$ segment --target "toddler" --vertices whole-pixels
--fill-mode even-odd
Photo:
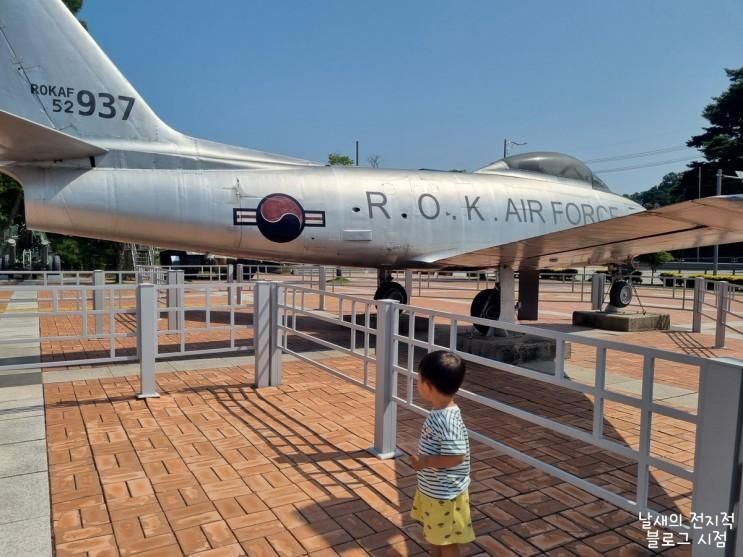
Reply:
[[[419,364],[418,391],[421,397],[431,405],[431,410],[423,425],[417,455],[411,457],[411,465],[417,472],[418,487],[414,498],[411,516],[423,525],[425,539],[432,545],[432,555],[439,557],[460,556],[460,545],[476,539],[471,522],[468,491],[470,480],[470,456],[468,434],[459,409],[452,399],[462,384],[465,372],[464,362],[454,353],[442,350],[428,353]]]

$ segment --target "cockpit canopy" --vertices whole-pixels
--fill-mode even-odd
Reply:
[[[499,160],[479,170],[480,173],[496,172],[500,170],[515,170],[539,173],[557,177],[582,181],[590,184],[593,189],[609,192],[609,188],[601,179],[596,176],[586,164],[571,156],[555,152],[532,152],[509,156]]]

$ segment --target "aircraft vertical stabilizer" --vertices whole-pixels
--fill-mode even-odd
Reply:
[[[161,141],[169,142],[180,135],[161,121],[95,42],[89,34],[60,0],[1,0],[0,5],[0,110],[78,138],[106,140]]]

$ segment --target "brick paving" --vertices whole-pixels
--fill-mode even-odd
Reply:
[[[45,393],[54,536],[57,556],[88,555],[269,555],[426,555],[419,528],[408,515],[416,477],[404,460],[379,461],[364,451],[372,443],[373,395],[304,363],[286,363],[283,386],[256,391],[249,382],[252,370],[241,368],[179,373],[157,377],[162,398],[143,401],[133,398],[138,386],[136,378],[115,378],[45,385]],[[467,548],[465,555],[569,555],[592,556],[649,555],[642,530],[633,516],[574,487],[479,444],[473,443],[472,503],[477,540]],[[507,423],[492,424],[465,403],[465,417],[475,430],[496,426],[508,440],[533,452],[541,447],[553,461],[572,459],[570,466],[594,477],[621,471],[621,463],[588,452],[576,459],[582,447]],[[408,452],[414,449],[422,418],[401,409],[399,416],[399,447]],[[346,358],[324,362],[349,373],[358,372],[358,364]],[[665,555],[689,554],[675,547]],[[481,381],[473,371],[472,385]]]
[[[116,378],[45,385],[45,393],[56,555],[425,555],[419,529],[407,516],[416,478],[404,461],[380,462],[365,454],[372,435],[372,396],[307,364],[286,363],[284,386],[255,392],[250,383],[252,370],[235,368],[157,376],[162,398],[145,402],[134,399],[137,378]],[[651,555],[635,517],[578,489],[483,446],[474,443],[472,497],[478,541],[466,550],[468,555]],[[468,425],[524,452],[620,494],[633,495],[637,467],[627,461],[489,409],[462,403]],[[467,389],[590,432],[593,406],[590,397],[493,370],[469,366]],[[712,349],[713,330],[697,334],[673,331],[636,334],[602,333],[607,338],[706,357],[743,355],[743,340],[731,336],[725,349]],[[676,420],[654,418],[652,453],[689,467],[693,462],[694,428]],[[691,485],[685,481],[653,469],[649,496],[654,507],[689,514]],[[606,403],[604,435],[636,449],[639,441],[639,414],[632,408]],[[562,301],[563,293],[549,293],[540,300],[540,326],[568,331],[572,309],[587,309],[588,303]],[[45,359],[90,358],[109,353],[107,341],[42,342]],[[431,291],[413,300],[416,305],[462,314],[468,311],[470,292]],[[190,349],[224,346],[226,336],[206,329],[203,312],[187,315]],[[699,383],[694,371],[659,361],[655,381],[696,391]],[[401,410],[398,442],[403,451],[413,452],[421,421],[417,415]],[[640,377],[641,361],[632,356],[611,353],[607,371],[632,380]],[[302,329],[347,347],[347,331],[307,319]],[[41,318],[42,334],[62,334],[80,329],[79,317]],[[594,351],[576,344],[565,368],[591,368],[596,360]],[[345,358],[331,362],[334,367],[359,377],[359,361]],[[691,313],[671,309],[672,323],[690,323]],[[132,316],[120,316],[116,330],[133,331]],[[293,340],[293,349],[311,351],[320,348],[302,340]],[[161,349],[179,345],[179,337],[161,336]],[[240,342],[251,343],[252,331],[248,325],[238,332]],[[214,310],[211,323],[229,322],[228,314]],[[236,315],[237,324],[250,325],[249,311]],[[678,548],[667,550],[666,555],[687,555],[691,552]],[[121,349],[133,351],[133,339],[123,339]],[[338,312],[333,298],[326,298],[326,310]],[[194,307],[203,303],[194,297],[186,302]],[[308,295],[309,307],[318,301]]]

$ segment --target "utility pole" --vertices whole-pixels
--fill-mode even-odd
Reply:
[[[356,156],[355,160],[357,168],[359,165],[359,142],[360,141],[356,140],[355,145]]]
[[[713,275],[717,275],[718,271],[719,257],[719,245],[715,245],[713,255]],[[721,195],[722,181],[722,169],[718,169],[716,177],[716,194],[717,196]]]

